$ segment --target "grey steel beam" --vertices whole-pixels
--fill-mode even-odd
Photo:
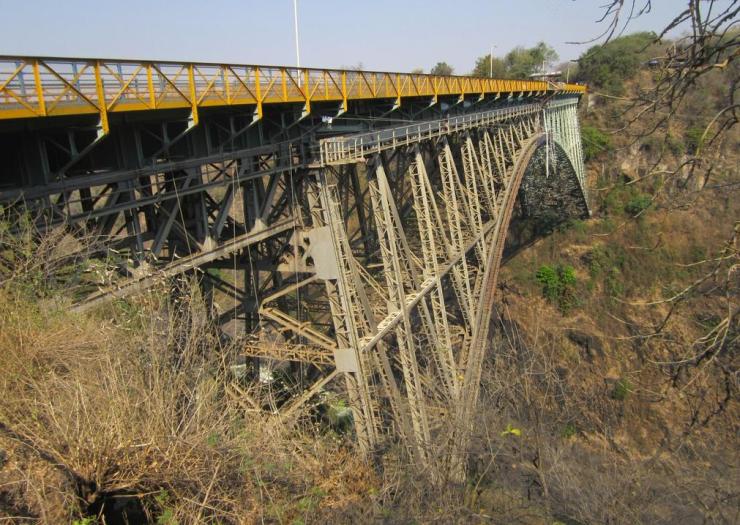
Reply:
[[[81,303],[73,307],[73,311],[84,311],[113,299],[126,297],[136,292],[147,289],[162,280],[197,268],[207,263],[235,252],[273,236],[290,230],[296,227],[296,220],[291,217],[262,228],[231,239],[214,249],[206,252],[197,253],[178,259],[162,268],[152,270],[151,274],[139,278],[135,278],[116,285],[115,289],[103,290],[92,295]]]

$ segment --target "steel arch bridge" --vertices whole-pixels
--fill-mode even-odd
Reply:
[[[22,57],[0,57],[0,199],[5,215],[18,208],[31,212],[39,228],[62,227],[103,244],[118,256],[119,274],[113,285],[102,284],[80,300],[78,311],[139,292],[181,273],[198,275],[213,314],[230,337],[239,341],[257,384],[285,386],[279,396],[256,397],[233,385],[246,404],[287,423],[306,411],[298,410],[323,390],[348,396],[359,450],[368,456],[399,442],[417,465],[435,477],[463,478],[502,255],[515,204],[531,216],[553,208],[567,214],[589,215],[577,106],[584,86],[543,82],[354,71],[320,70],[256,66]]]

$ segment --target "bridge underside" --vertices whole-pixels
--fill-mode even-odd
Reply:
[[[184,274],[196,274],[225,334],[239,341],[259,390],[248,398],[253,407],[277,414],[282,422],[300,416],[300,408],[321,390],[348,397],[359,447],[367,455],[400,442],[417,465],[435,476],[464,476],[464,454],[471,429],[496,282],[509,223],[516,203],[530,216],[588,214],[575,96],[555,96],[465,100],[457,98],[409,101],[399,108],[394,100],[349,103],[346,111],[333,104],[315,103],[307,116],[300,105],[272,105],[255,121],[253,111],[202,110],[196,127],[186,111],[110,115],[110,134],[101,140],[94,116],[60,117],[53,122],[2,127],[0,153],[5,161],[0,171],[0,199],[5,215],[19,209],[30,211],[40,230],[59,226],[96,247],[119,268],[112,283],[93,283],[80,298],[80,310],[145,290],[161,280]]]

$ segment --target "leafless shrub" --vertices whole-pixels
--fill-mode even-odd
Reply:
[[[601,359],[589,362],[564,338],[557,318],[547,322],[549,312],[541,306],[517,305],[511,313],[504,309],[498,322],[500,334],[492,340],[492,354],[484,372],[484,388],[473,454],[469,506],[494,523],[535,523],[553,519],[564,522],[626,524],[640,523],[701,522],[733,523],[737,518],[736,504],[740,495],[736,487],[740,474],[737,462],[727,457],[726,447],[732,447],[732,442],[719,444],[702,436],[678,436],[669,428],[660,428],[692,415],[673,404],[672,422],[656,423],[663,418],[652,411],[650,385],[656,378],[654,368],[632,373],[634,382],[627,397],[618,399],[613,395],[614,382],[604,377],[604,368],[614,365],[606,348]]]
[[[97,516],[102,522],[127,504],[129,521],[160,519],[174,523],[246,523],[263,519],[286,523],[303,516],[349,516],[373,507],[355,503],[371,496],[372,473],[339,442],[298,430],[278,433],[261,418],[245,410],[226,392],[234,380],[229,368],[237,349],[224,345],[209,316],[197,285],[186,280],[168,284],[132,300],[116,302],[90,314],[73,314],[68,309],[70,298],[53,283],[53,272],[37,259],[59,248],[53,232],[47,237],[2,237],[13,264],[0,289],[0,448],[6,458],[0,465],[0,516],[22,522],[31,519],[49,523],[67,522],[83,516]],[[41,286],[47,291],[41,296],[33,292]],[[44,284],[37,281],[40,267]]]

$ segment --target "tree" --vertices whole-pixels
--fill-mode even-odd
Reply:
[[[445,62],[438,62],[435,66],[430,69],[430,74],[434,75],[443,76],[448,76],[453,74],[454,68]]]
[[[505,78],[507,77],[507,69],[504,61],[500,58],[493,56],[493,68],[491,68],[491,54],[486,54],[486,55],[479,57],[476,61],[475,67],[472,73],[473,76],[482,77]]]
[[[410,73],[413,74],[424,74],[423,68],[413,68]]]
[[[672,19],[658,34],[642,33],[621,38],[611,38],[624,32],[631,21],[650,11],[651,0],[609,0],[601,20],[608,24],[607,30],[589,42],[606,39],[601,45],[590,49],[580,61],[580,75],[596,85],[603,84],[606,90],[614,87],[614,67],[632,74],[636,67],[634,54],[651,57],[651,83],[640,82],[640,75],[618,98],[623,126],[613,133],[629,136],[634,144],[656,138],[666,141],[676,126],[686,126],[687,156],[669,164],[659,157],[652,168],[633,183],[651,179],[657,182],[652,201],[667,210],[683,210],[695,207],[697,214],[713,206],[722,211],[723,202],[737,202],[738,172],[725,164],[727,155],[737,165],[732,147],[737,141],[737,126],[740,121],[740,105],[737,96],[740,73],[740,31],[737,27],[740,3],[715,0],[685,0]],[[698,306],[705,316],[711,309],[712,321],[701,325],[700,335],[692,342],[666,346],[668,359],[654,361],[670,374],[670,387],[680,387],[683,399],[691,399],[693,416],[688,430],[705,427],[709,421],[737,399],[737,345],[740,340],[740,307],[737,302],[740,253],[740,224],[732,214],[726,224],[710,225],[725,230],[726,240],[707,253],[699,251],[690,263],[681,265],[696,272],[687,286],[664,286],[666,297],[630,303],[641,308],[654,309],[654,314],[634,316],[637,320],[629,323],[645,348],[650,340],[669,341],[674,337],[669,334],[671,323],[685,325],[682,315],[689,315],[691,305]],[[709,393],[711,388],[726,392],[722,401],[714,405]],[[697,108],[697,101],[714,100],[705,116]],[[684,33],[670,43],[662,40],[677,28]],[[628,214],[647,204],[644,200],[629,206]],[[693,179],[698,190],[682,191]],[[646,54],[647,45],[660,53],[657,57]]]
[[[641,64],[650,58],[649,46],[657,39],[655,32],[639,32],[625,36],[616,38],[605,44],[591,47],[578,59],[579,66],[577,76],[578,80],[583,81],[610,94],[622,94],[624,80],[632,77],[638,70]]]
[[[547,67],[557,60],[558,56],[554,49],[543,42],[539,42],[537,45],[531,48],[516,47],[509,52],[504,59],[508,72],[510,78],[525,78],[534,73],[542,70],[543,66]]]
[[[517,47],[513,49],[502,58],[493,57],[493,78],[515,78],[522,79],[542,69],[543,64],[548,67],[557,60],[558,56],[554,49],[542,42],[531,48]],[[476,76],[491,77],[491,57],[489,53],[478,58],[472,74]]]

